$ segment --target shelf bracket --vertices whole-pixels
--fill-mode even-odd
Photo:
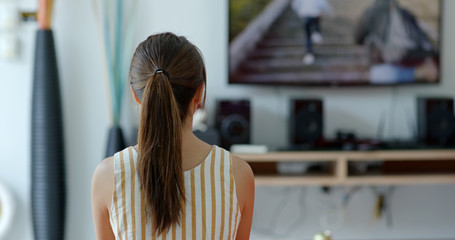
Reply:
[[[338,181],[342,182],[346,180],[347,176],[347,159],[344,157],[339,157],[336,162],[336,176]]]

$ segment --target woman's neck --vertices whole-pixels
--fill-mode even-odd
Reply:
[[[193,168],[201,163],[210,152],[212,147],[198,138],[193,134],[192,127],[192,116],[188,116],[183,123],[182,130],[182,167],[184,171]],[[136,144],[135,149],[139,149]]]
[[[184,171],[191,169],[200,164],[206,157],[210,152],[212,148],[209,144],[205,143],[194,135],[192,129],[192,116],[189,116],[185,121],[182,128],[182,167]]]

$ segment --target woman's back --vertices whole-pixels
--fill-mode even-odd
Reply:
[[[193,134],[192,127],[193,115],[197,108],[205,103],[206,75],[205,66],[200,51],[185,38],[171,33],[163,33],[150,36],[138,45],[132,59],[129,75],[130,86],[136,102],[141,105],[137,151],[131,147],[101,162],[95,171],[92,182],[92,205],[97,239],[195,239],[247,239],[250,233],[254,201],[254,177],[249,164],[220,148],[211,146],[201,141]]]
[[[114,155],[114,190],[110,212],[110,220],[113,231],[117,239],[234,239],[241,215],[236,193],[233,171],[232,159],[229,152],[214,145],[205,160],[192,169],[184,172],[185,197],[186,201],[182,216],[181,225],[174,224],[169,230],[166,235],[154,236],[152,232],[153,226],[152,220],[146,216],[145,203],[141,193],[139,180],[136,172],[137,152],[132,146]]]

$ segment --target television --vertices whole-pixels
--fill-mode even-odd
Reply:
[[[350,86],[412,84],[436,84],[440,82],[440,56],[443,0],[229,0],[229,84],[301,85],[306,86]]]

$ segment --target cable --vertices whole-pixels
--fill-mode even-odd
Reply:
[[[277,205],[272,212],[272,217],[267,227],[265,228],[259,228],[254,225],[253,229],[258,232],[267,235],[273,235],[273,237],[277,237],[281,238],[287,236],[291,233],[295,232],[306,218],[305,203],[305,199],[307,194],[307,190],[303,186],[300,190],[298,199],[299,207],[299,218],[289,227],[284,231],[280,233],[274,230],[277,225],[277,222],[282,214],[286,204],[287,206],[291,198],[289,197],[290,193],[290,189],[285,187],[285,192],[283,196],[280,200]]]
[[[381,114],[377,130],[376,137],[378,141],[380,141],[384,140],[384,132],[386,121],[386,111],[382,111]]]
[[[290,233],[295,232],[304,221],[305,221],[306,217],[305,213],[307,212],[303,211],[306,209],[305,204],[305,200],[307,189],[306,191],[303,187],[300,189],[299,198],[298,196],[299,212],[299,217],[295,222],[295,223],[288,228],[285,232],[286,233]]]
[[[319,223],[322,229],[324,230],[328,230],[340,227],[345,217],[346,208],[343,206],[344,201],[349,200],[349,196],[347,199],[345,194],[344,196],[343,194],[342,202],[338,207],[336,203],[331,203],[329,198],[329,201],[326,210],[322,212],[319,218]],[[334,216],[331,219],[330,216]]]
[[[388,127],[389,133],[389,139],[395,140],[396,138],[396,132],[394,131],[396,126],[395,122],[396,118],[395,113],[397,108],[397,103],[398,87],[394,86],[395,87],[392,87],[391,95],[389,120],[389,129]]]
[[[261,232],[267,235],[271,234],[275,234],[271,227],[274,226],[274,219],[276,219],[279,217],[280,209],[281,211],[284,209],[284,205],[288,203],[290,198],[289,199],[290,192],[289,187],[284,189],[283,197],[278,201],[278,203],[272,212],[272,217],[267,227],[263,229],[264,228],[259,228],[255,226],[253,227],[255,231]]]
[[[387,189],[385,197],[385,211],[386,223],[389,228],[393,228],[393,216],[391,208],[391,199],[395,191],[396,187],[394,186],[389,186]]]

